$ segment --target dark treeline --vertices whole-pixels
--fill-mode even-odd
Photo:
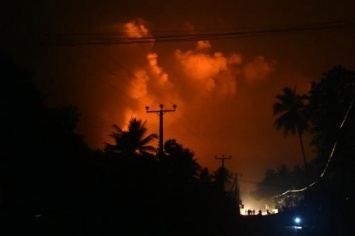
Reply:
[[[272,197],[276,196],[290,189],[299,189],[304,187],[305,185],[304,177],[305,175],[304,169],[297,165],[292,169],[283,164],[278,167],[279,168],[273,169],[269,169],[265,172],[265,176],[257,185],[257,189],[253,192],[253,196],[258,200],[269,200],[271,206],[272,201]],[[275,206],[273,206],[280,210],[280,206]]]
[[[239,197],[237,191],[231,193],[224,191],[224,184],[228,179],[227,170],[221,169],[213,173],[199,165],[194,157],[194,153],[175,140],[165,142],[165,155],[157,156],[154,148],[148,142],[158,137],[154,134],[147,134],[145,123],[138,119],[131,119],[127,132],[114,125],[112,135],[112,143],[106,145],[105,150],[93,150],[84,142],[84,137],[76,132],[76,126],[80,118],[79,108],[71,105],[60,107],[49,107],[45,105],[46,98],[43,93],[36,88],[33,82],[34,73],[19,65],[5,55],[0,55],[1,94],[1,133],[0,194],[1,230],[8,235],[196,235],[231,235],[237,232],[237,218],[239,214]]]
[[[85,143],[84,136],[75,132],[81,114],[76,106],[47,107],[45,95],[33,84],[35,74],[5,55],[0,54],[1,102],[0,213],[1,230],[8,235],[110,235],[114,234],[129,235],[221,235],[250,234],[249,230],[254,229],[257,235],[267,228],[252,224],[245,228],[245,221],[239,215],[239,190],[226,192],[224,186],[231,178],[227,170],[222,168],[212,173],[197,162],[192,151],[173,139],[165,141],[164,155],[157,155],[156,149],[149,144],[158,136],[147,132],[144,121],[132,118],[126,131],[113,124],[112,133],[112,143],[107,143],[103,150],[93,150]],[[290,170],[285,164],[274,170],[269,169],[254,195],[259,198],[269,198],[289,189],[297,189],[317,181],[314,185],[303,192],[302,198],[277,199],[288,212],[288,206],[304,215],[309,228],[316,235],[345,235],[349,231],[354,210],[355,172],[355,112],[352,106],[355,95],[355,72],[337,66],[326,72],[320,80],[313,82],[309,92],[301,95],[296,93],[296,88],[285,88],[276,96],[278,105],[274,105],[274,114],[279,115],[275,122],[275,128],[284,130],[284,134],[297,134],[302,148],[304,132],[310,132],[313,138],[311,144],[316,155],[316,159],[310,160],[302,153],[303,166],[297,166]],[[276,225],[283,221],[279,219]]]
[[[312,137],[310,145],[315,153],[315,159],[308,160],[304,152],[299,154],[303,163],[302,167],[297,166],[291,171],[284,165],[275,170],[270,169],[266,173],[265,177],[259,184],[254,196],[261,198],[265,197],[271,199],[287,190],[300,189],[312,185],[296,195],[288,194],[273,199],[276,205],[282,206],[287,211],[296,207],[307,217],[309,228],[316,228],[321,235],[352,235],[352,215],[355,210],[355,117],[354,101],[355,97],[355,72],[339,66],[335,66],[322,75],[320,80],[311,82],[311,88],[306,94],[298,94],[295,88],[285,87],[280,94],[276,95],[276,101],[273,108],[274,113],[277,117],[274,124],[276,129],[282,129],[285,136],[291,133],[298,135],[302,151],[304,150],[303,135],[307,131]]]

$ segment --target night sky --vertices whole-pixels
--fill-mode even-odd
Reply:
[[[26,1],[3,2],[0,8],[1,50],[11,55],[20,63],[34,71],[36,84],[49,96],[48,100],[51,105],[73,104],[78,106],[81,113],[81,120],[78,131],[84,134],[88,143],[95,148],[101,148],[105,142],[112,142],[108,135],[113,131],[112,124],[125,128],[132,116],[146,121],[150,133],[158,133],[159,116],[145,112],[145,105],[157,110],[162,103],[168,110],[176,103],[177,111],[164,114],[164,140],[173,138],[194,152],[199,163],[213,171],[222,164],[214,157],[223,155],[233,157],[224,164],[233,173],[242,173],[241,190],[245,193],[252,188],[256,182],[262,179],[266,170],[277,167],[284,163],[291,168],[295,165],[302,165],[301,149],[297,137],[285,137],[273,128],[272,106],[276,96],[285,86],[296,87],[299,93],[308,92],[311,81],[320,79],[323,73],[337,64],[354,71],[355,39],[355,6],[353,1],[303,0],[278,1],[274,0],[238,1],[232,0],[206,1],[166,0],[134,1],[92,0],[60,1],[48,0]],[[128,39],[127,44],[119,40],[114,43],[106,44],[104,39],[114,37]],[[180,39],[176,36],[205,35],[197,40]],[[309,146],[306,151],[308,161],[314,157]],[[143,38],[150,39],[145,43],[129,43]],[[228,37],[228,32],[250,32]],[[210,37],[217,34],[222,35],[218,40]],[[160,41],[167,36],[171,37],[169,42]],[[340,22],[340,26],[332,26],[332,22]]]

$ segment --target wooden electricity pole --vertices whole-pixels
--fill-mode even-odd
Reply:
[[[163,115],[167,112],[175,112],[177,106],[175,105],[173,105],[173,109],[163,109],[164,105],[162,104],[160,104],[160,109],[158,110],[148,110],[150,109],[149,106],[146,106],[145,108],[147,113],[157,113],[159,116],[159,122],[160,120],[159,127],[159,139],[158,156],[160,157],[162,156],[164,152],[163,142]]]
[[[215,159],[220,160],[221,160],[222,164],[221,168],[222,166],[223,170],[225,168],[224,165],[224,161],[227,160],[231,159],[231,156],[227,157],[226,157],[223,155],[220,157],[215,156]]]

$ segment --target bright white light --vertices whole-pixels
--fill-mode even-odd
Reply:
[[[302,220],[298,217],[297,216],[294,220],[296,224],[299,224],[301,221]]]

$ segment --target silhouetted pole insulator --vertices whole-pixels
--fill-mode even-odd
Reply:
[[[227,157],[223,157],[225,156],[223,154],[222,157],[219,157],[215,156],[215,159],[221,160],[222,164],[222,168],[224,169],[224,161],[227,160],[231,159],[231,156]]]

